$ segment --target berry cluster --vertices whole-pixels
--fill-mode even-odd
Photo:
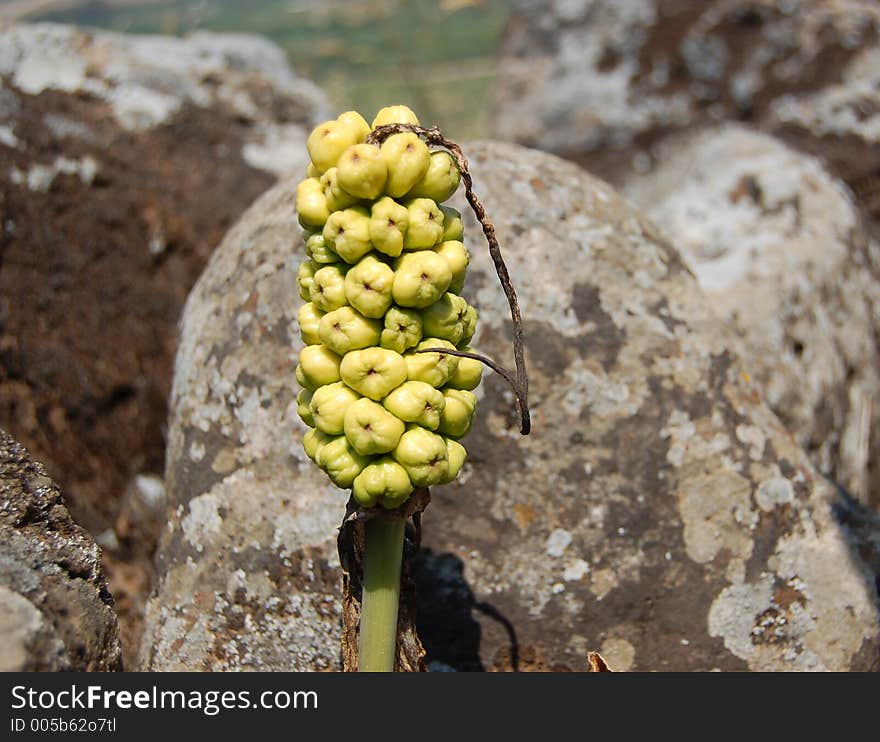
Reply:
[[[396,508],[405,502],[414,488],[451,482],[461,469],[467,453],[458,440],[469,432],[477,404],[473,391],[481,380],[481,362],[448,354],[415,352],[435,348],[466,350],[476,326],[477,311],[460,296],[470,255],[462,242],[461,213],[440,204],[452,196],[461,178],[456,162],[446,150],[432,151],[415,132],[395,133],[378,145],[365,143],[372,130],[388,124],[419,124],[415,114],[405,106],[382,108],[370,127],[359,113],[350,111],[315,128],[306,141],[311,160],[307,176],[297,187],[297,209],[308,256],[298,270],[299,292],[305,303],[299,311],[299,324],[304,344],[295,375],[303,388],[298,397],[298,413],[310,428],[303,440],[305,451],[339,488],[350,488],[360,506]]]

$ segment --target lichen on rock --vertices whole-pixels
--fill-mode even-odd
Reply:
[[[816,159],[791,149],[772,137],[730,124],[673,138],[659,149],[661,163],[653,173],[629,178],[623,190],[673,240],[720,318],[727,322],[737,339],[737,349],[768,404],[811,457],[816,467],[864,503],[880,504],[880,475],[873,464],[880,449],[880,428],[871,422],[880,419],[880,356],[873,338],[880,295],[880,246],[869,230],[849,190]],[[765,444],[762,431],[744,425],[736,431],[741,442],[751,441],[758,460]]]

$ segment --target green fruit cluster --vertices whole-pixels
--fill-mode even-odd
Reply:
[[[350,111],[315,128],[306,141],[311,160],[307,176],[297,187],[297,210],[308,256],[298,270],[299,293],[306,303],[299,310],[299,326],[304,344],[295,374],[302,388],[297,398],[299,415],[310,428],[302,441],[307,454],[339,488],[350,488],[360,506],[394,508],[404,503],[415,488],[450,482],[459,474],[467,454],[459,440],[470,431],[476,406],[474,390],[481,380],[482,366],[478,361],[442,353],[416,353],[424,348],[466,349],[476,327],[477,311],[460,296],[470,256],[462,241],[461,213],[442,205],[457,189],[461,177],[456,162],[446,150],[433,151],[413,132],[393,134],[378,145],[365,143],[373,128],[396,123],[419,124],[414,112],[402,105],[381,109],[370,127],[360,114]]]

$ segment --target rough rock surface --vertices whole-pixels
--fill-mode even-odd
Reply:
[[[475,429],[466,441],[470,458],[459,483],[436,488],[424,518],[419,627],[433,667],[469,669],[585,669],[587,650],[598,649],[614,669],[697,670],[865,669],[877,665],[880,626],[874,577],[831,512],[835,494],[765,404],[680,255],[647,220],[603,183],[551,156],[505,144],[480,143],[467,147],[477,190],[494,221],[520,296],[532,379],[533,434],[521,439],[510,393],[496,376],[485,377]],[[302,247],[293,213],[295,183],[286,180],[262,197],[226,237],[187,302],[174,380],[166,478],[172,517],[159,549],[159,588],[148,607],[141,665],[151,669],[322,669],[338,667],[340,584],[334,538],[347,495],[329,486],[301,451],[293,372],[297,350],[295,270]],[[466,293],[482,314],[474,346],[499,360],[510,359],[508,312],[471,218],[465,226],[473,257]]]
[[[630,169],[645,171],[657,157],[651,146],[670,132],[697,124],[727,119],[746,120],[785,134],[797,143],[828,158],[835,170],[860,194],[875,216],[880,216],[877,169],[880,164],[880,95],[877,84],[880,70],[880,6],[873,0],[711,0],[703,3],[660,0],[522,0],[513,14],[503,46],[495,130],[499,136],[576,158],[601,175],[615,181]]]
[[[880,507],[880,376],[880,358],[876,330],[880,325],[880,246],[867,235],[850,191],[810,156],[793,151],[772,138],[733,124],[682,136],[661,147],[657,171],[631,179],[624,190],[672,240],[694,273],[718,314],[729,322],[741,342],[741,354],[765,399],[820,469],[859,499]]]
[[[23,447],[0,428],[0,636],[0,671],[101,671],[121,669],[121,652],[113,601],[102,573],[100,550],[88,534],[71,520],[58,488],[40,464],[33,461]]]
[[[505,39],[496,123],[500,136],[566,155],[625,189],[665,229],[673,229],[685,258],[728,318],[738,313],[737,328],[745,334],[746,353],[773,408],[814,455],[817,466],[866,501],[880,504],[877,474],[864,471],[880,440],[876,414],[877,342],[870,328],[876,323],[877,247],[880,222],[880,5],[870,0],[803,0],[781,3],[764,0],[714,0],[702,3],[655,0],[632,2],[545,0],[518,4]],[[790,153],[774,164],[754,152],[747,167],[736,159],[745,149],[712,127],[723,120],[744,121],[822,159],[831,174],[840,177],[855,194],[855,203],[823,174],[807,177],[819,191],[771,169],[785,163],[799,173],[819,167]],[[765,187],[779,194],[750,192],[751,179],[728,183],[766,165]],[[724,275],[760,244],[768,247],[753,253],[748,274]],[[764,321],[759,316],[772,307],[789,313]],[[774,279],[785,285],[784,296],[770,297]],[[871,217],[863,226],[853,225],[856,210]],[[831,240],[828,252],[821,256],[823,238]],[[810,245],[816,260],[805,253]]]
[[[215,246],[243,210],[283,172],[301,168],[307,130],[327,113],[327,103],[313,85],[293,74],[279,48],[257,37],[198,34],[186,39],[126,36],[46,24],[0,27],[0,255],[0,423],[28,448],[62,487],[75,519],[94,534],[102,534],[115,594],[133,593],[149,582],[149,564],[138,557],[156,537],[137,544],[114,528],[122,514],[124,494],[138,477],[163,472],[165,425],[178,318],[187,294]]]

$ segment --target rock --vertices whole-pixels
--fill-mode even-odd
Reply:
[[[837,70],[839,79],[802,94],[786,94],[774,100],[767,113],[765,126],[792,144],[822,158],[836,175],[844,179],[856,195],[857,200],[877,224],[880,220],[880,108],[880,11],[876,3],[867,3],[860,13],[853,13],[852,20],[868,30],[874,43],[857,48],[849,62]]]
[[[876,317],[877,237],[880,233],[880,126],[880,5],[862,0],[781,2],[739,0],[684,4],[668,0],[634,3],[597,1],[520,3],[505,39],[496,126],[501,136],[563,154],[620,186],[679,240],[684,256],[714,299],[721,301],[715,285],[733,261],[757,244],[774,248],[754,255],[750,277],[737,282],[719,308],[726,318],[739,311],[738,330],[744,333],[744,357],[750,360],[774,410],[815,457],[817,467],[865,500],[880,505],[875,471],[864,471],[880,440],[875,424],[877,353],[869,336]],[[786,191],[814,205],[798,209],[795,201],[779,210],[745,226],[742,212],[761,207],[737,196],[736,203],[686,172],[691,160],[727,194],[748,183],[728,185],[727,178],[743,173],[742,151],[729,136],[713,144],[716,122],[742,120],[822,159],[830,174],[842,178],[855,194],[855,203],[824,175],[818,176],[835,194],[828,203],[791,179]],[[805,244],[820,252],[825,237],[834,243],[815,267],[809,269]],[[778,185],[788,175],[767,162],[767,177]],[[786,284],[785,296],[771,297],[773,274]],[[819,296],[796,286],[801,268]],[[715,249],[725,251],[722,259],[694,256]],[[764,313],[768,310],[805,311],[796,317]],[[751,280],[758,271],[765,276],[762,290]],[[783,222],[798,213],[804,217],[790,228]],[[858,210],[872,218],[859,225]],[[790,152],[785,163],[798,160]]]
[[[478,193],[497,229],[522,305],[531,373],[533,434],[521,439],[511,395],[499,377],[486,374],[475,431],[465,440],[471,456],[459,483],[436,488],[422,523],[424,552],[414,571],[421,585],[419,628],[432,667],[467,669],[587,669],[587,650],[599,650],[614,670],[866,669],[877,663],[880,632],[874,577],[831,510],[837,496],[768,408],[684,262],[656,228],[607,186],[568,162],[510,145],[478,143],[466,147]],[[295,181],[287,179],[263,196],[227,236],[188,299],[175,368],[166,477],[171,519],[158,551],[159,588],[148,607],[141,657],[144,669],[325,669],[338,667],[340,582],[334,540],[347,496],[328,484],[301,451],[293,372],[299,346],[294,276],[303,249],[293,213]],[[481,312],[475,347],[502,362],[510,362],[508,311],[473,218],[467,217],[466,236],[473,257],[465,295]]]
[[[0,645],[0,671],[105,671],[122,669],[121,652],[113,601],[101,568],[101,551],[88,534],[73,522],[65,506],[60,491],[41,465],[33,461],[23,447],[0,428],[0,627],[4,640]]]
[[[240,154],[248,165],[280,175],[299,170],[302,160],[301,152],[308,126],[329,116],[327,101],[318,87],[291,71],[282,49],[259,35],[195,33],[183,40],[167,36],[132,36],[96,31],[84,31],[58,24],[24,24],[5,27],[0,35],[0,73],[9,79],[12,88],[33,97],[51,90],[88,95],[107,105],[107,112],[123,130],[137,134],[173,122],[175,115],[189,106],[219,110],[245,124]],[[60,139],[69,136],[89,139],[88,122],[71,121],[58,116],[48,116],[47,127]],[[51,183],[53,165],[43,179],[27,174],[44,188]],[[13,127],[7,138],[17,138]]]
[[[74,518],[92,533],[118,538],[126,549],[127,535],[111,531],[124,512],[123,495],[136,475],[159,475],[164,467],[165,427],[178,320],[187,293],[225,232],[247,206],[283,173],[304,168],[305,138],[312,125],[328,115],[328,103],[315,86],[292,72],[278,46],[258,37],[197,33],[185,39],[121,35],[54,25],[18,25],[0,27],[0,200],[4,216],[0,232],[0,422],[40,460],[63,489]],[[113,579],[127,566],[116,562]]]
[[[867,199],[875,217],[880,217],[876,172],[880,159],[880,96],[876,85],[880,67],[880,7],[871,0],[803,0],[781,3],[769,0],[713,0],[701,3],[655,0],[647,2],[531,0],[518,3],[503,43],[494,129],[498,136],[576,158],[602,176],[618,183],[630,170],[645,171],[657,157],[653,145],[671,132],[719,120],[745,120],[790,137],[798,144],[828,157],[835,171]]]
[[[624,190],[671,237],[719,315],[727,321],[741,341],[738,348],[764,398],[819,468],[860,500],[880,507],[880,425],[880,354],[874,340],[874,328],[880,319],[880,246],[867,235],[851,193],[813,158],[793,151],[772,138],[733,124],[683,135],[661,147],[657,171],[630,179]],[[762,446],[763,437],[744,429],[737,434]]]

